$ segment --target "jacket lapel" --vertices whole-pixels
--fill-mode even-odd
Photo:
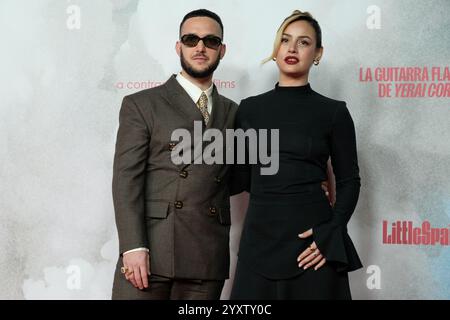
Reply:
[[[178,112],[182,113],[186,120],[193,123],[193,121],[203,121],[203,117],[199,109],[188,94],[176,79],[176,75],[172,75],[165,84],[166,90],[166,99]],[[224,127],[227,113],[216,87],[214,84],[212,94],[212,104],[213,104],[211,116],[205,129],[212,128],[216,128],[222,130]]]
[[[178,82],[173,74],[165,84],[166,92],[166,99],[174,109],[183,114],[183,117],[188,121],[193,123],[193,121],[202,121],[203,117],[200,111],[192,100],[191,98],[181,85]]]
[[[222,131],[226,125],[227,109],[219,95],[216,86],[214,85],[212,93],[212,102],[213,106],[208,125],[205,127],[202,114],[191,98],[181,85],[179,84],[174,75],[173,74],[165,84],[166,91],[165,98],[172,107],[179,113],[180,113],[185,120],[189,125],[188,127],[193,129],[193,125],[194,121],[200,121],[203,125],[203,133],[210,128],[215,128]],[[184,169],[190,165],[182,164],[177,166]],[[209,142],[202,141],[202,146],[203,144],[202,150]],[[192,157],[192,164],[195,159]],[[192,152],[192,156],[194,156],[194,152]]]
[[[214,85],[212,93],[212,112],[206,128],[216,128],[221,130],[223,129],[225,125],[226,113],[226,109],[223,103],[223,102],[218,93],[216,86]]]

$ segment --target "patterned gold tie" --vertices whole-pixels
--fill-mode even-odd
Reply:
[[[208,98],[204,91],[202,93],[197,103],[197,107],[198,107],[200,111],[203,116],[205,124],[207,125],[210,117],[207,106],[208,104]]]

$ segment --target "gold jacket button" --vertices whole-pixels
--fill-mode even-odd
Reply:
[[[209,215],[213,215],[212,216],[216,214],[217,212],[217,208],[215,207],[210,207],[209,210]]]
[[[174,204],[176,209],[181,209],[183,206],[183,202],[181,201],[175,201],[175,202]]]
[[[176,144],[177,143],[169,143],[169,147],[168,145],[169,151],[171,151],[175,148]]]
[[[186,178],[188,177],[188,172],[184,170],[180,172],[179,176],[185,179]]]

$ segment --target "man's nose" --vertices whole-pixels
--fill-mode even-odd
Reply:
[[[206,46],[204,44],[203,40],[199,40],[199,41],[196,47],[196,51],[201,52],[205,52],[206,50]]]

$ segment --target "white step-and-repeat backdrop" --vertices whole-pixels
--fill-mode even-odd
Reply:
[[[1,0],[0,5],[0,123],[0,288],[0,299],[109,299],[118,247],[111,192],[112,164],[120,104],[124,95],[159,85],[181,68],[174,48],[180,21],[187,12],[200,8],[207,8],[219,14],[224,22],[227,53],[215,75],[215,83],[221,93],[237,102],[243,98],[272,89],[277,79],[277,68],[271,63],[261,66],[260,62],[270,54],[275,33],[282,20],[295,9],[312,12],[321,25],[323,33],[324,56],[319,67],[314,67],[309,81],[315,90],[333,98],[346,101],[356,125],[362,188],[358,205],[348,228],[365,267],[350,274],[353,299],[450,299],[450,257],[449,242],[450,218],[450,1],[366,0],[201,1],[121,0]],[[245,195],[232,199],[232,272],[235,266],[237,247],[245,211]],[[231,282],[227,281],[221,298],[228,298]]]

